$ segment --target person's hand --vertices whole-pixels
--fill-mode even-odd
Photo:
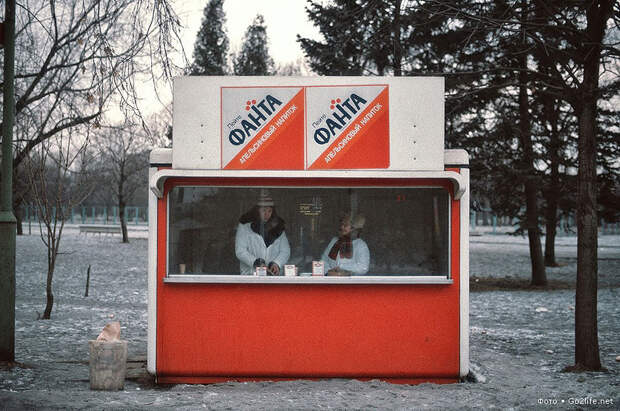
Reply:
[[[278,264],[274,262],[270,262],[268,266],[268,270],[270,274],[276,276],[280,275],[280,268]]]
[[[333,268],[329,270],[328,269],[327,276],[340,276],[340,272],[338,268]]]
[[[331,269],[327,271],[326,275],[329,276],[335,276],[336,269]]]
[[[342,270],[338,267],[335,268],[331,269],[327,272],[328,277],[329,276],[350,276],[351,274],[352,273],[346,270]]]

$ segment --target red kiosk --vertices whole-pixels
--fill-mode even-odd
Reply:
[[[469,372],[468,263],[469,170],[467,153],[461,150],[444,150],[444,88],[443,78],[329,77],[186,77],[174,79],[173,149],[154,149],[150,159],[148,346],[148,369],[160,383],[196,383],[313,378],[373,378],[404,383],[457,381]],[[289,249],[282,276],[265,276],[260,269],[244,276],[234,248],[239,218],[267,191],[283,221]],[[321,259],[330,240],[337,235],[339,216],[344,212],[366,217],[361,236],[371,254],[366,272],[348,276],[321,275]]]

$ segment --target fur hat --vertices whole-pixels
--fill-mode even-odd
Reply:
[[[275,204],[271,196],[268,191],[269,190],[263,189],[261,189],[259,197],[256,204],[259,206],[266,207],[274,207]]]

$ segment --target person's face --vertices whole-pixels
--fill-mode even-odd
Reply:
[[[273,208],[269,206],[259,206],[258,211],[262,222],[267,222],[271,217],[273,212]]]
[[[351,233],[352,229],[350,221],[350,219],[346,219],[341,220],[339,229],[339,233],[341,236],[348,235]]]

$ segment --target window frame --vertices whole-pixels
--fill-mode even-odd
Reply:
[[[459,272],[459,266],[455,267],[453,262],[455,236],[453,232],[454,207],[459,208],[459,200],[455,200],[452,183],[448,179],[434,178],[425,179],[407,178],[379,178],[375,177],[359,178],[339,178],[322,177],[300,178],[266,177],[247,178],[243,177],[174,177],[165,181],[163,198],[160,199],[159,206],[165,206],[165,262],[163,283],[222,283],[245,284],[449,284],[453,284],[453,271]],[[319,276],[253,276],[233,274],[189,274],[173,273],[169,271],[170,257],[170,212],[171,190],[176,187],[265,188],[269,189],[304,188],[354,188],[358,189],[373,188],[440,188],[447,191],[448,241],[447,259],[448,273],[437,275],[422,275],[374,276],[370,275],[343,277]],[[457,247],[461,247],[457,235]],[[162,250],[158,244],[159,253]]]

